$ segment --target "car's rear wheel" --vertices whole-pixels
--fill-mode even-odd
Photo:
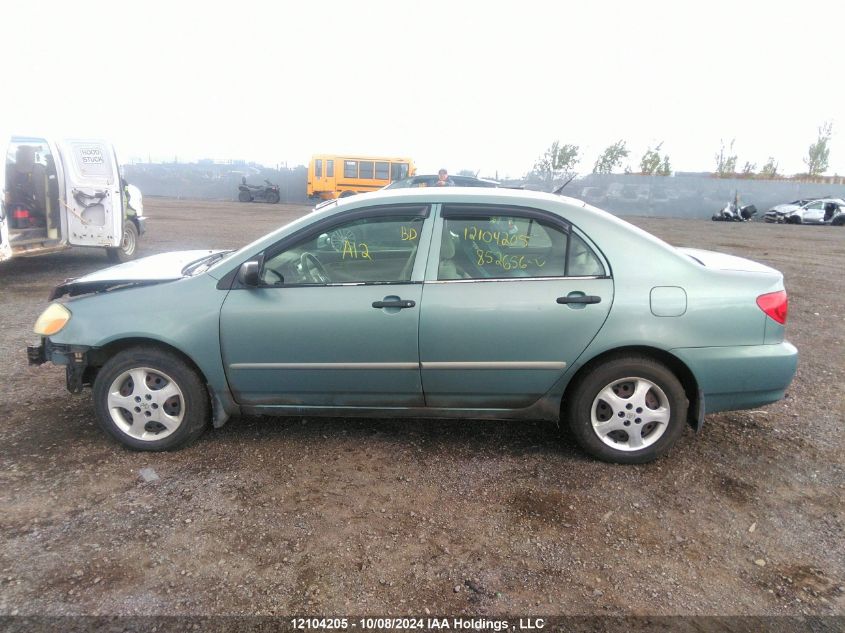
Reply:
[[[171,450],[187,444],[199,437],[207,426],[209,415],[208,396],[202,381],[194,369],[175,354],[163,350],[140,348],[129,348],[117,354],[107,361],[98,373],[94,383],[93,394],[98,423],[105,432],[126,446],[135,450],[150,451]]]
[[[578,379],[564,405],[564,415],[573,434],[581,447],[592,455],[604,461],[629,464],[649,462],[665,454],[683,432],[689,404],[683,387],[675,375],[663,365],[647,357],[631,356],[615,359],[592,368]]]

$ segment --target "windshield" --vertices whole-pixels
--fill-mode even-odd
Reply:
[[[312,221],[313,214],[307,214],[286,224],[272,232],[261,236],[255,240],[235,251],[227,251],[224,257],[218,260],[211,262],[202,272],[214,269],[221,265],[225,265],[230,258],[235,258],[259,245],[263,242],[268,241],[271,243],[279,238],[282,233],[292,232],[302,225]],[[327,206],[328,210],[334,207]],[[317,212],[322,213],[323,209]]]
[[[425,186],[425,180],[421,178],[416,177],[412,177],[399,180],[395,181],[382,188],[385,189],[389,189],[408,188],[416,186]]]

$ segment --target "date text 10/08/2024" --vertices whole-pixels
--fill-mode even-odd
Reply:
[[[351,629],[372,630],[417,630],[421,631],[440,630],[477,631],[536,630],[544,629],[546,622],[541,618],[520,618],[515,622],[503,619],[466,618],[460,617],[401,617],[397,618],[379,617],[350,618],[344,617],[326,618],[316,617],[297,617],[290,620],[291,626],[297,630],[347,630]]]

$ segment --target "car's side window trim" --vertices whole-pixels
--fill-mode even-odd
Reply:
[[[442,284],[465,283],[490,283],[513,282],[542,281],[558,281],[606,279],[611,278],[605,274],[604,276],[560,276],[538,277],[501,277],[439,280],[439,279],[426,280],[425,284]]]
[[[514,205],[457,204],[444,204],[440,216],[444,219],[481,219],[488,218],[492,215],[510,216],[547,222],[567,234],[571,231],[572,225],[568,221],[553,213],[539,209]]]

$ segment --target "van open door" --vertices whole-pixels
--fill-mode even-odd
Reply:
[[[5,168],[0,175],[0,204],[0,262],[10,258],[12,254],[10,243],[8,224],[9,224],[5,200]]]
[[[9,228],[8,215],[9,210],[6,207],[6,185],[5,181],[6,175],[6,161],[5,159],[10,139],[10,135],[5,134],[5,130],[0,130],[0,162],[4,163],[0,172],[0,262],[10,258],[12,254],[9,238]]]
[[[122,239],[124,214],[117,160],[113,147],[107,142],[96,140],[74,140],[61,141],[59,147],[65,173],[66,186],[61,204],[67,219],[67,239],[69,244],[77,245],[111,247],[119,246]]]

